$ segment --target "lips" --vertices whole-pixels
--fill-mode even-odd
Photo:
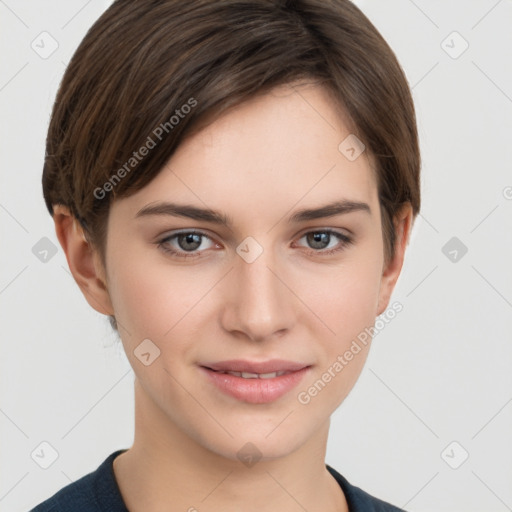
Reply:
[[[302,363],[275,359],[263,362],[252,362],[241,360],[235,360],[207,363],[200,365],[201,370],[218,389],[238,400],[243,402],[259,404],[275,401],[295,387],[309,370],[310,366]]]

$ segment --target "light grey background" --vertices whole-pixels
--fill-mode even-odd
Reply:
[[[327,461],[358,487],[412,511],[500,512],[512,509],[512,159],[512,2],[508,0],[362,0],[357,2],[395,51],[413,88],[422,152],[422,211],[415,225],[404,268],[391,301],[401,301],[404,309],[376,335],[367,365],[353,391],[333,416]],[[93,470],[115,449],[130,447],[133,437],[133,373],[106,319],[90,308],[72,277],[42,198],[41,179],[45,137],[51,107],[65,66],[82,37],[110,2],[105,0],[30,1],[0,0],[0,33],[2,53],[0,83],[2,184],[0,188],[1,256],[0,294],[2,346],[0,427],[2,463],[0,467],[0,511],[25,511],[66,485]],[[37,257],[40,240],[46,236],[56,247],[57,254]],[[47,470],[40,466],[51,461],[51,449],[41,442],[49,443],[59,456]],[[58,48],[44,59],[56,40]]]

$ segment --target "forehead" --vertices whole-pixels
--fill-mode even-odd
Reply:
[[[285,85],[228,110],[200,131],[186,138],[159,174],[145,187],[132,196],[114,202],[114,206],[133,218],[136,212],[148,203],[157,201],[180,200],[223,211],[230,209],[239,217],[240,211],[257,212],[261,219],[270,221],[295,205],[302,206],[318,205],[344,198],[375,204],[377,198],[373,161],[365,151],[357,159],[349,159],[344,151],[353,136],[343,114],[327,90],[317,85]]]

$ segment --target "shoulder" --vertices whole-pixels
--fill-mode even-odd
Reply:
[[[89,473],[61,489],[52,496],[32,509],[30,512],[100,512],[106,511],[111,512],[128,512],[122,501],[112,468],[112,463],[116,456],[126,450],[119,450],[109,455],[100,465],[95,471]]]
[[[327,469],[336,480],[344,492],[349,508],[349,512],[405,512],[404,510],[370,495],[363,490],[351,484],[339,473],[331,467],[327,465]]]

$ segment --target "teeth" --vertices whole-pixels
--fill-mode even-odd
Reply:
[[[259,377],[260,379],[264,379],[275,378],[279,372],[274,372],[270,373],[260,374]]]
[[[241,375],[242,378],[258,378],[259,376],[260,375],[256,373],[242,372]]]
[[[288,371],[280,371],[261,374],[254,373],[248,372],[224,371],[223,373],[247,379],[269,379],[277,377],[289,373]]]

